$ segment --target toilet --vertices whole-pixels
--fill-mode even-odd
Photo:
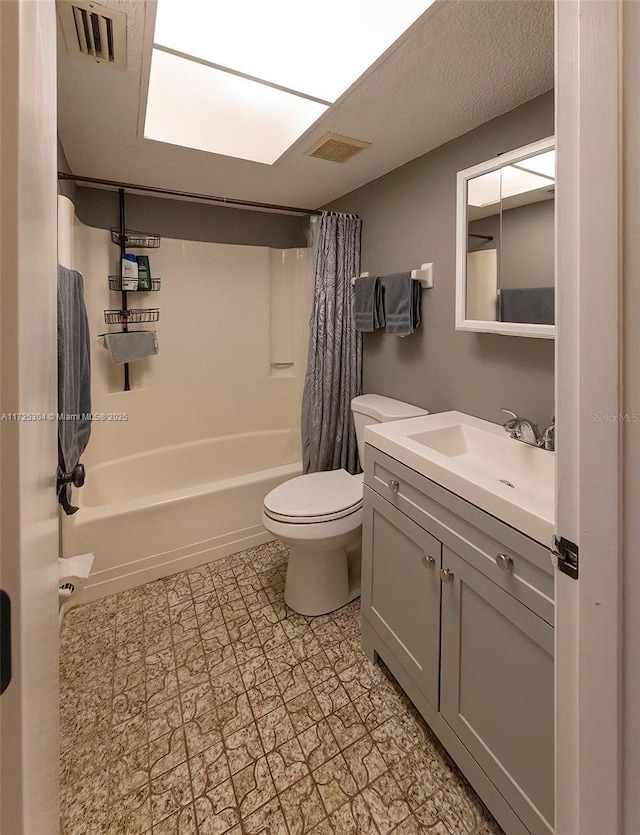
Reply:
[[[363,473],[352,475],[343,469],[303,475],[285,482],[268,493],[264,500],[262,522],[264,527],[287,545],[290,553],[284,595],[285,603],[296,612],[308,616],[322,615],[342,607],[360,595],[360,573]],[[427,411],[403,402],[379,395],[360,395],[350,402],[355,425],[360,463],[364,461],[364,429],[367,425],[427,415]]]

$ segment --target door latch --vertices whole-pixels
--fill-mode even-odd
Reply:
[[[0,694],[5,691],[10,682],[12,674],[11,639],[11,607],[9,595],[4,590],[0,590]]]
[[[553,538],[552,550],[557,559],[559,570],[574,579],[578,579],[579,571],[579,549],[578,545],[563,537],[554,533]]]

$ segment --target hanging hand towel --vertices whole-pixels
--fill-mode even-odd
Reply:
[[[83,292],[83,276],[78,272],[58,265],[57,300],[58,393],[58,453],[59,465],[63,472],[70,473],[77,464],[87,445],[91,430],[91,376],[89,330]],[[71,505],[71,485],[67,484],[60,489],[58,500],[68,516],[74,513],[79,509]]]
[[[420,282],[412,279],[409,271],[385,276],[380,279],[382,285],[386,325],[384,333],[406,336],[414,332],[420,323],[420,309],[421,287]]]
[[[500,321],[507,322],[546,324],[554,325],[555,321],[554,314],[554,287],[540,287],[538,288],[525,288],[501,289],[499,295]]]
[[[158,353],[157,335],[152,331],[128,331],[130,332],[109,333],[104,335],[105,345],[109,352],[114,363],[122,364],[153,355]]]
[[[354,287],[354,317],[356,329],[360,332],[371,332],[385,325],[385,319],[382,295],[382,288],[378,277],[363,277],[356,279]]]

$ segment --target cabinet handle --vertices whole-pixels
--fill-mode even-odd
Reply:
[[[455,574],[451,570],[442,568],[440,571],[440,577],[442,582],[449,582],[453,580]]]
[[[498,554],[495,559],[497,566],[506,572],[510,572],[513,568],[513,560],[510,556],[503,554]]]
[[[425,567],[431,568],[435,567],[436,562],[435,558],[431,555],[424,555],[422,558],[422,562]]]
[[[393,493],[397,493],[399,489],[400,486],[399,481],[391,479],[388,483],[389,488]]]

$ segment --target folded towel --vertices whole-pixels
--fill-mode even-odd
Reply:
[[[363,277],[356,279],[354,287],[354,317],[356,329],[361,332],[371,332],[385,325],[385,318],[382,294],[382,288],[378,277]]]
[[[534,288],[501,289],[499,295],[500,321],[505,322],[543,324],[555,324],[554,307],[554,287],[540,287]]]
[[[412,279],[409,272],[387,275],[380,279],[383,289],[385,317],[386,322],[385,333],[405,336],[414,332],[420,323],[420,309],[421,287],[420,282]]]
[[[66,473],[70,473],[78,463],[87,445],[91,430],[91,376],[89,331],[83,291],[83,276],[78,272],[58,265],[57,294],[58,389],[58,459],[60,468]],[[71,505],[71,485],[65,484],[57,498],[68,516],[79,509]]]
[[[128,331],[130,332],[108,333],[104,335],[105,345],[109,352],[114,363],[123,364],[148,356],[158,354],[158,346],[156,333],[152,331]]]

